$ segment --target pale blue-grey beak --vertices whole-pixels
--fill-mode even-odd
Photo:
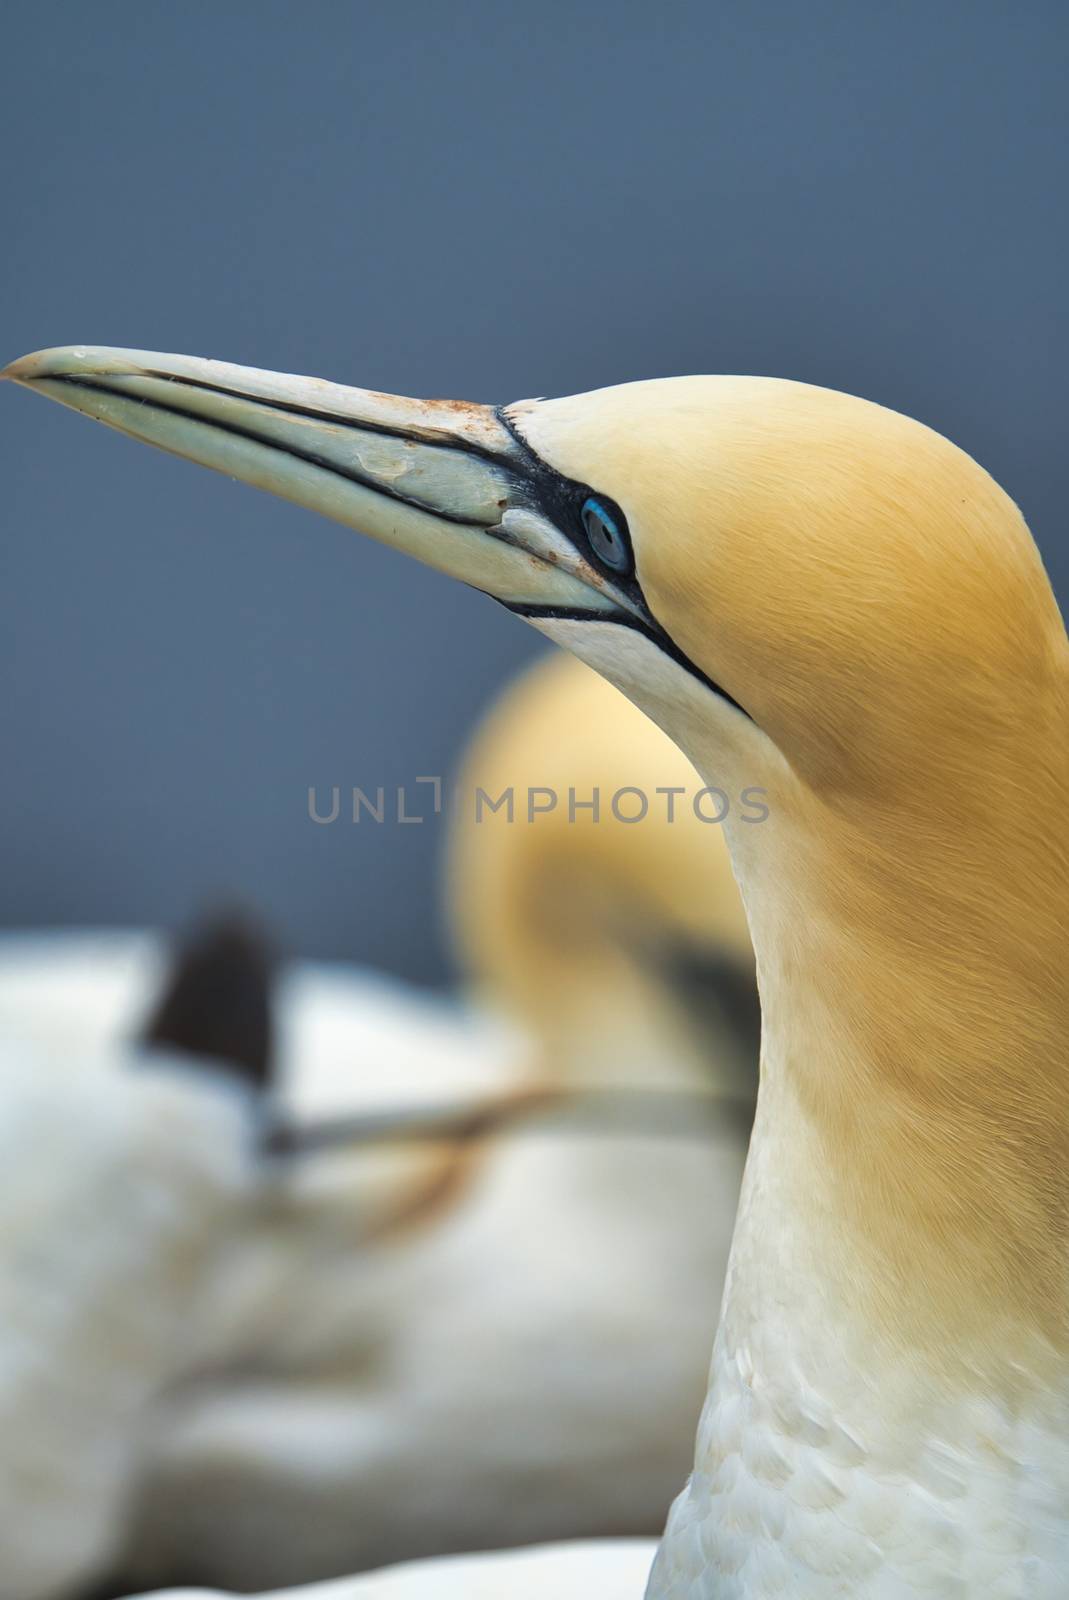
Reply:
[[[351,526],[480,589],[529,616],[571,613],[642,620],[636,600],[562,533],[560,524],[577,513],[569,502],[585,491],[556,476],[530,451],[499,410],[470,402],[412,400],[306,377],[268,372],[201,358],[116,349],[73,346],[38,352],[14,363],[1,375],[155,446],[236,477]]]

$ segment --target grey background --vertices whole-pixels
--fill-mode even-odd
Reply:
[[[856,391],[924,418],[980,458],[1022,504],[1066,599],[1067,172],[1069,15],[1063,3],[730,3],[402,3],[11,3],[2,8],[0,331],[5,359],[43,345],[80,341],[194,352],[405,392],[501,401],[686,370],[774,372]],[[4,523],[0,578],[0,665],[4,686],[0,920],[5,924],[171,922],[218,895],[258,901],[297,951],[349,955],[426,980],[445,971],[433,883],[442,827],[313,826],[305,817],[308,784],[388,784],[450,769],[465,734],[504,678],[541,647],[535,636],[488,601],[340,528],[129,442],[7,386],[0,390]]]

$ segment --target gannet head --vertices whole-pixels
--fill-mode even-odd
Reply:
[[[1069,871],[1061,844],[1069,648],[1037,549],[1014,503],[973,460],[925,426],[859,398],[779,379],[712,376],[650,380],[561,399],[522,402],[499,410],[476,403],[414,400],[197,358],[73,346],[18,360],[5,376],[137,437],[328,514],[487,592],[598,669],[654,718],[713,784],[768,790],[769,828],[726,825],[758,949],[782,940],[783,926],[758,927],[770,897],[751,890],[756,874],[807,872],[829,892],[849,877],[844,852],[880,901],[888,879],[865,864],[875,851],[923,886],[947,852],[976,857],[980,878],[959,893],[962,916],[980,902],[989,852],[1005,850],[1005,819],[1029,817],[1032,827],[1012,829],[1019,889],[1038,871]],[[909,891],[900,896],[904,939],[914,914]],[[1048,931],[1040,918],[1029,937],[1039,951]],[[837,860],[819,859],[833,831]],[[1045,837],[1042,862],[1028,841]]]
[[[128,433],[321,511],[486,591],[585,658],[643,704],[693,755],[695,718],[726,760],[744,751],[756,776],[770,744],[806,783],[842,793],[867,789],[881,798],[921,787],[928,751],[944,771],[1007,734],[1022,708],[1065,676],[1065,633],[1028,529],[1008,497],[972,459],[921,424],[859,398],[779,379],[712,376],[643,381],[562,399],[523,402],[500,410],[474,403],[414,400],[196,358],[70,346],[25,357],[4,375]]]
[[[533,450],[561,472],[607,486],[626,515],[637,583],[646,605],[684,659],[725,692],[807,783],[837,793],[868,789],[882,801],[923,779],[927,751],[945,768],[962,742],[999,738],[1032,694],[1046,698],[1065,668],[1065,635],[1031,536],[1012,502],[979,466],[949,442],[915,421],[864,400],[802,384],[766,378],[696,377],[638,383],[583,396],[511,407],[507,414]],[[743,724],[722,711],[716,719],[739,740]],[[647,684],[658,675],[647,658],[640,673]]]

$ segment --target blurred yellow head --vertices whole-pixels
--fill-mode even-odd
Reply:
[[[505,691],[480,728],[466,756],[460,777],[449,859],[450,915],[458,949],[476,983],[545,1039],[576,1030],[580,1012],[607,1033],[617,1029],[682,969],[721,966],[752,982],[753,961],[746,923],[718,816],[740,797],[709,794],[693,767],[662,731],[606,681],[571,657],[557,656],[541,661]]]

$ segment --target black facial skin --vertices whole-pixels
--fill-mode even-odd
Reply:
[[[520,435],[503,409],[496,413],[503,426],[509,431],[522,457],[522,472],[516,472],[514,463],[507,463],[515,485],[531,509],[546,517],[567,537],[582,557],[632,602],[640,616],[617,612],[610,617],[613,624],[628,627],[650,639],[665,654],[752,722],[752,717],[738,701],[697,667],[680,649],[653,615],[634,570],[633,556],[626,572],[608,566],[592,545],[584,524],[583,507],[593,498],[613,520],[630,553],[632,544],[627,518],[618,503],[600,489],[565,477],[543,462]],[[581,609],[504,603],[516,614],[530,618],[574,620],[607,620],[603,614]]]

